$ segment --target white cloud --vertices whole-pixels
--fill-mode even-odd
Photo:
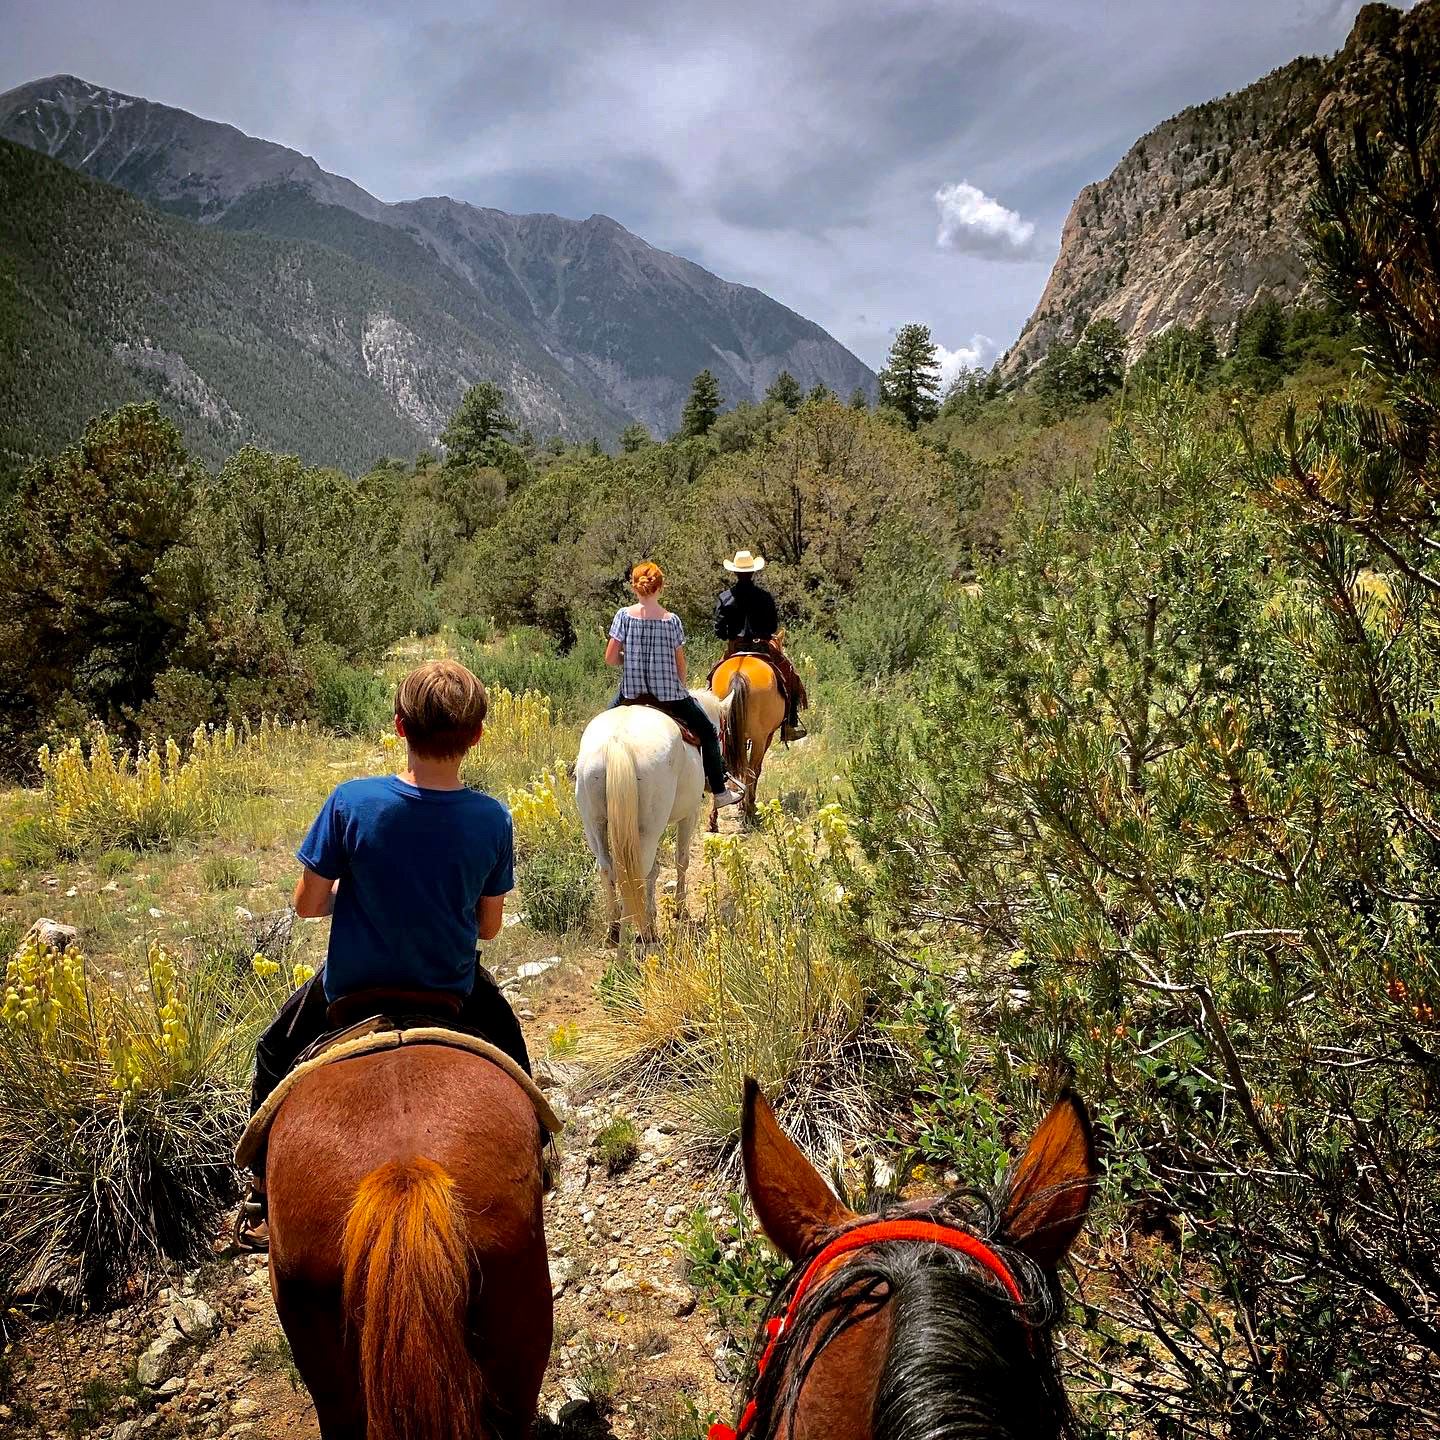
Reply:
[[[995,343],[990,337],[977,333],[972,336],[968,346],[962,346],[952,350],[941,344],[936,343],[936,355],[940,365],[940,378],[942,395],[958,374],[965,370],[988,365],[997,353]]]
[[[1035,258],[1035,225],[967,181],[945,185],[935,192],[934,199],[940,216],[936,242],[940,248],[989,258],[1026,260]]]

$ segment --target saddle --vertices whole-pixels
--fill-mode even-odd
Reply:
[[[664,708],[664,704],[658,698],[651,695],[644,695],[631,698],[622,697],[621,706],[640,706],[657,710],[675,723],[684,742],[698,750],[703,748],[701,740],[696,732],[679,721]]]
[[[765,662],[770,668],[775,677],[777,688],[788,703],[791,698],[792,682],[799,681],[778,639],[760,640],[753,639],[727,642],[725,654],[712,666],[706,684],[713,682],[714,676],[723,665],[736,658],[753,658]]]
[[[309,1046],[252,1118],[236,1148],[235,1163],[246,1169],[263,1153],[271,1125],[290,1092],[303,1078],[326,1065],[407,1045],[438,1044],[476,1054],[496,1065],[526,1093],[545,1132],[554,1137],[564,1127],[530,1075],[512,1058],[479,1033],[454,1025],[459,999],[427,992],[365,991],[331,1004],[326,1019],[337,1027]],[[375,1013],[378,1003],[398,1013]]]

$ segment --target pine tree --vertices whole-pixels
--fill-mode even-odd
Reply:
[[[492,382],[486,381],[470,386],[441,437],[447,452],[447,464],[455,466],[498,465],[502,458],[502,448],[508,447],[508,437],[516,431],[516,423],[506,412],[503,392]]]
[[[787,370],[782,370],[767,390],[765,399],[779,403],[792,413],[798,410],[804,399],[804,391],[796,378]]]
[[[680,432],[681,438],[693,438],[708,434],[719,414],[722,403],[718,382],[708,368],[701,371],[694,379],[690,395],[683,411]]]
[[[856,386],[851,395],[849,402],[850,408],[858,411],[869,409],[869,403],[867,395],[863,387]]]
[[[635,421],[625,427],[621,433],[620,440],[622,452],[626,454],[633,454],[655,442],[648,427],[641,422]]]
[[[811,404],[826,401],[836,402],[838,398],[830,387],[822,381],[816,383],[806,395],[805,400],[807,404]]]
[[[912,431],[922,423],[934,419],[938,412],[940,383],[937,349],[927,326],[917,323],[901,326],[891,347],[885,368],[880,373],[880,404],[899,413]]]

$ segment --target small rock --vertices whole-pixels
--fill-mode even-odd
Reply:
[[[167,1398],[180,1394],[185,1388],[185,1381],[180,1375],[173,1375],[164,1381],[157,1387],[156,1392],[159,1396]]]
[[[231,1417],[237,1420],[248,1420],[260,1413],[261,1407],[258,1401],[248,1396],[242,1396],[233,1402],[230,1409]]]
[[[73,885],[65,891],[65,898],[76,898],[79,893],[78,887]]]
[[[67,925],[42,917],[34,922],[21,941],[21,946],[32,939],[42,946],[50,946],[58,951],[63,952],[78,939],[78,930],[73,926]],[[47,879],[46,884],[58,889],[58,880]]]
[[[558,1298],[574,1273],[574,1261],[568,1257],[560,1256],[551,1260],[549,1264],[549,1274],[552,1287],[552,1298]]]
[[[607,1294],[614,1294],[626,1292],[635,1288],[635,1281],[628,1276],[621,1274],[615,1274],[608,1277],[602,1284],[602,1291]]]
[[[171,1369],[171,1352],[185,1343],[185,1338],[176,1327],[170,1326],[159,1334],[141,1355],[137,1362],[136,1375],[139,1382],[148,1388],[155,1389],[167,1378]]]
[[[516,970],[515,979],[519,982],[539,977],[562,962],[562,956],[554,955],[538,961],[523,962]]]
[[[218,1331],[220,1323],[218,1316],[208,1303],[196,1296],[187,1296],[176,1300],[169,1309],[169,1316],[180,1333],[190,1340],[204,1340]]]

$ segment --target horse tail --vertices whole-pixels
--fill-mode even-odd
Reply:
[[[350,1324],[358,1335],[368,1440],[448,1440],[452,1436],[485,1436],[483,1378],[466,1342],[472,1261],[462,1208],[453,1177],[435,1161],[419,1156],[385,1163],[364,1176],[348,1216],[343,1239],[343,1296]]]
[[[640,872],[640,843],[638,787],[633,753],[621,739],[612,736],[605,745],[605,775],[608,845],[615,880],[622,899],[622,915],[642,930],[646,923],[647,913],[644,878]]]
[[[734,777],[741,780],[746,774],[748,709],[750,693],[750,685],[742,670],[737,667],[729,687],[730,706],[725,729],[725,756],[727,768]]]

